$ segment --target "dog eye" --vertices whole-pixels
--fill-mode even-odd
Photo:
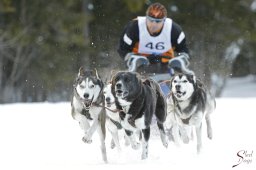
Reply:
[[[80,88],[83,89],[86,87],[82,85],[81,86],[80,84]]]
[[[90,85],[89,88],[94,88],[96,86],[94,85]]]
[[[175,83],[177,83],[177,80],[172,81]]]
[[[129,81],[130,83],[130,79],[129,78],[125,78],[124,81],[128,83]]]
[[[115,82],[119,81],[119,77],[116,77],[115,80]]]
[[[186,83],[189,81],[185,80],[182,82]]]

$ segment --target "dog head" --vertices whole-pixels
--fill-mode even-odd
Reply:
[[[102,91],[103,87],[103,83],[99,76],[98,75],[96,68],[94,72],[94,70],[85,70],[83,69],[85,68],[81,67],[75,81],[74,86],[75,93],[84,104],[88,107],[94,102],[96,102]]]
[[[111,107],[115,102],[115,99],[112,93],[111,88],[111,83],[110,83],[106,85],[105,86],[103,90],[104,98],[105,98],[105,102],[107,107]]]
[[[174,75],[173,79],[171,80],[172,92],[177,99],[181,101],[188,100],[186,99],[190,98],[195,90],[196,80],[195,76],[191,74],[183,74],[182,73]]]
[[[124,72],[118,72],[112,79],[112,92],[116,98],[117,97],[119,99],[123,99],[127,101],[132,101],[137,98],[138,94],[139,96],[141,91],[142,86],[142,82],[137,73],[132,72],[128,72],[122,71]]]

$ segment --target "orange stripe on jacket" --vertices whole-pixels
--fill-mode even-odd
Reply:
[[[166,52],[161,55],[163,56],[167,56],[171,58],[169,59],[163,58],[161,60],[162,63],[166,63],[171,59],[174,58],[174,48],[172,48]],[[145,54],[137,52],[140,50],[138,50],[139,46],[139,42],[138,42],[136,43],[135,44],[135,45],[132,51],[133,53],[141,55],[146,56],[146,57],[150,55],[151,54]]]

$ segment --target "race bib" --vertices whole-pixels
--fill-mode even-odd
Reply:
[[[164,53],[168,51],[172,48],[171,40],[171,36],[172,20],[168,18],[166,18],[163,28],[161,32],[158,36],[151,36],[148,31],[146,25],[146,17],[138,17],[139,31],[139,46],[138,51],[139,53],[150,54],[160,54]]]

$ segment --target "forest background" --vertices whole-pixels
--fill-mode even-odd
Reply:
[[[49,101],[54,102],[70,100],[74,79],[80,66],[98,70],[100,75],[104,78],[114,69],[126,69],[117,52],[118,43],[122,30],[129,21],[139,16],[143,16],[149,4],[157,1],[143,0],[58,0],[0,0],[0,103]],[[256,0],[158,0],[165,5],[168,11],[168,16],[181,25],[186,35],[191,58],[191,67],[196,73],[212,90],[216,97],[220,95],[228,77],[242,77],[250,74],[256,75]]]

